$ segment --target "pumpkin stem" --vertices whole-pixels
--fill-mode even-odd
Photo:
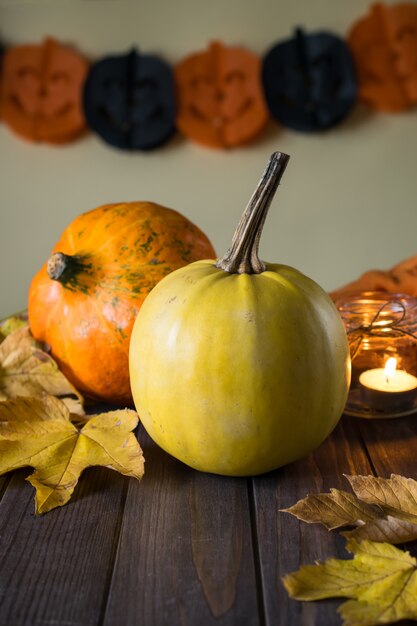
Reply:
[[[68,276],[72,275],[83,267],[79,260],[76,256],[67,255],[60,252],[55,252],[49,259],[47,263],[47,272],[50,279],[65,283]]]
[[[216,262],[216,267],[231,273],[238,273],[258,274],[263,272],[266,268],[264,263],[259,259],[258,254],[259,243],[263,227],[270,205],[290,157],[286,154],[281,152],[275,152],[271,156],[267,166],[240,220],[233,237],[231,246],[223,257]]]

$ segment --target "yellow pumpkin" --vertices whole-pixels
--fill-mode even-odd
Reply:
[[[130,346],[130,375],[134,401],[146,430],[163,449],[193,468],[223,475],[254,475],[274,469],[305,455],[321,443],[337,423],[345,405],[350,379],[349,349],[344,326],[330,297],[313,281],[298,271],[285,265],[262,263],[257,254],[260,234],[267,211],[288,159],[287,155],[275,152],[238,226],[230,250],[222,259],[197,261],[172,273],[161,281],[147,297],[134,325]]]

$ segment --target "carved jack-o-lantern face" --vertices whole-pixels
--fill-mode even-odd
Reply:
[[[171,137],[175,130],[175,103],[173,78],[171,68],[156,56],[141,56],[133,49],[129,54],[105,58],[96,63],[91,69],[85,85],[84,96],[84,110],[89,126],[108,143],[119,148],[148,150],[157,147]]]
[[[417,103],[417,5],[403,4],[388,6],[377,4],[372,7],[370,14],[353,25],[349,35],[348,42],[354,56],[359,80],[359,98],[377,110],[389,112],[401,111]]]
[[[177,126],[185,136],[201,144],[213,147],[233,147],[250,141],[262,130],[269,118],[264,101],[260,76],[261,66],[259,57],[251,52],[242,48],[225,46],[219,42],[214,42],[208,50],[188,56],[178,64],[175,71],[178,109]]]
[[[81,95],[82,88],[88,69],[88,62],[73,50],[51,39],[46,39],[42,45],[27,45],[17,46],[6,51],[3,62],[2,111],[5,122],[18,134],[33,141],[44,141],[54,143],[66,142],[75,138],[85,130],[85,122],[82,110]]]
[[[267,53],[264,59],[262,75],[266,99],[271,115],[287,127],[302,131],[322,130],[333,126],[346,116],[356,101],[357,90],[355,73],[350,53],[342,39],[331,34],[323,32],[312,34],[306,34],[299,28],[294,38],[277,44]]]

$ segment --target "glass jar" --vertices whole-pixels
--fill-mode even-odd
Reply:
[[[352,364],[352,375],[350,391],[344,413],[357,417],[376,418],[399,417],[417,412],[417,298],[402,294],[393,294],[382,292],[364,292],[339,298],[335,303],[344,323],[348,335]],[[393,364],[394,370],[390,371],[388,366]]]

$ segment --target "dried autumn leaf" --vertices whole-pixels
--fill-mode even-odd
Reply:
[[[357,497],[364,502],[381,506],[385,510],[391,512],[396,515],[400,513],[405,514],[410,514],[417,517],[417,481],[392,473],[390,479],[386,479],[372,476],[346,476],[350,483],[353,490]]]
[[[300,500],[293,506],[282,510],[295,516],[299,519],[308,523],[321,523],[329,530],[344,526],[355,525],[362,525],[374,520],[383,515],[382,510],[378,507],[371,506],[362,502],[354,495],[350,493],[336,489],[331,489],[329,494],[312,494]]]
[[[66,405],[69,410],[71,414],[71,422],[77,422],[84,423],[90,419],[85,413],[83,406],[78,398],[70,397],[60,397],[60,400]]]
[[[379,543],[368,541],[358,542],[351,540],[346,547],[355,557],[349,560],[332,559],[320,564],[305,566],[283,578],[284,586],[291,597],[297,600],[309,601],[334,597],[346,597],[351,599],[339,608],[345,626],[370,626],[391,623],[406,619],[417,619],[417,560],[409,554],[387,543]]]
[[[27,479],[36,489],[36,512],[40,514],[65,504],[70,499],[82,471],[89,466],[105,466],[123,474],[140,479],[144,471],[144,460],[141,449],[135,436],[132,432],[137,425],[138,419],[136,412],[131,410],[119,410],[92,416],[82,429],[78,430],[70,421],[70,412],[63,402],[51,396],[19,398],[0,403],[0,474],[22,467],[29,466],[35,468],[35,472]]]
[[[28,326],[28,318],[27,311],[23,311],[4,319],[0,320],[0,343],[10,334],[16,330],[23,328]]]
[[[355,530],[342,533],[346,537],[358,540],[367,540],[394,543],[403,543],[417,539],[417,505],[413,498],[413,494],[417,494],[416,487],[417,483],[411,479],[393,475],[390,479],[376,478],[372,476],[347,476],[356,494],[331,489],[329,494],[317,494],[309,495],[285,511],[308,523],[320,523],[330,530],[346,526],[357,526]],[[416,514],[411,513],[415,510]]]
[[[21,328],[9,334],[0,345],[0,401],[15,398],[19,396],[35,396],[45,393],[57,396],[76,396],[82,404],[82,396],[71,384],[66,378],[50,355],[40,349],[39,345],[33,338],[28,328]]]
[[[359,526],[353,530],[340,533],[348,539],[353,539],[360,541],[367,539],[378,542],[386,542],[395,544],[406,543],[417,539],[417,518],[414,523],[405,519],[400,519],[394,516],[387,515],[363,526]]]

